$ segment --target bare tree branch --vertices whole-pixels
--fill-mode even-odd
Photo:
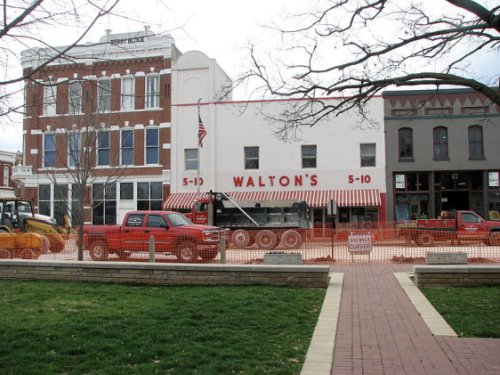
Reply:
[[[486,81],[468,71],[471,66],[471,59],[484,52],[495,54],[500,58],[500,6],[489,8],[478,1],[462,0],[440,0],[449,6],[441,13],[409,0],[336,0],[325,2],[323,9],[300,15],[302,23],[293,28],[281,28],[280,33],[284,48],[274,51],[268,62],[254,46],[250,47],[251,69],[241,76],[237,83],[249,80],[260,82],[263,94],[298,99],[293,108],[274,118],[282,125],[278,136],[296,134],[297,127],[315,125],[321,119],[330,115],[336,116],[354,108],[363,114],[366,101],[383,90],[392,87],[442,86],[447,85],[471,88],[482,94],[494,103],[500,105],[500,92],[495,86],[499,76],[490,76]],[[327,103],[324,98],[337,98],[336,104]],[[286,127],[294,130],[287,132]]]

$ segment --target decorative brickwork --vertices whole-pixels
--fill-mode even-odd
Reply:
[[[414,266],[415,281],[419,288],[428,287],[444,287],[467,286],[492,285],[500,285],[500,265],[465,265],[461,266]]]
[[[17,279],[62,280],[99,282],[162,285],[253,285],[258,284],[284,286],[326,288],[329,282],[329,266],[291,266],[269,265],[227,265],[205,264],[177,264],[125,263],[115,262],[111,263],[83,262],[53,262],[2,260],[0,264],[0,279]]]

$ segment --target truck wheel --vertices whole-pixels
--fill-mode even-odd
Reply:
[[[495,246],[500,246],[500,232],[491,232],[490,234],[489,243],[490,245]]]
[[[104,261],[107,259],[108,255],[108,251],[105,242],[101,241],[98,241],[91,244],[89,252],[92,259],[96,261]]]
[[[219,252],[217,249],[212,249],[210,250],[204,250],[200,252],[200,257],[204,260],[212,260],[216,258]]]
[[[259,249],[269,250],[274,249],[277,243],[277,238],[275,234],[270,230],[262,230],[257,233],[255,241]]]
[[[417,242],[419,246],[428,247],[434,246],[433,245],[433,241],[434,243],[433,237],[431,234],[427,233],[419,233],[417,237]]]
[[[0,248],[0,259],[10,259],[11,257],[11,253],[8,249],[2,248]]]
[[[231,239],[232,245],[233,243],[235,247],[240,249],[244,248],[249,245],[251,239],[248,231],[243,229],[236,229],[232,234]]]
[[[177,248],[177,257],[180,262],[185,263],[192,263],[196,261],[197,259],[196,245],[192,242],[186,241],[180,244]]]
[[[302,237],[297,231],[293,230],[288,230],[283,233],[282,238],[282,243],[286,249],[295,249],[299,248],[302,244]]]

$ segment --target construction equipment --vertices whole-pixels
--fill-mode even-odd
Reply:
[[[33,207],[30,201],[19,198],[13,197],[11,198],[0,198],[0,233],[8,233],[15,234],[22,233],[27,234],[31,233],[45,236],[49,242],[49,250],[54,253],[61,252],[65,246],[65,240],[63,237],[64,231],[53,222],[46,221],[43,217],[38,217],[34,214]],[[0,242],[0,248],[4,247]],[[34,240],[36,236],[32,237],[33,242]]]
[[[35,233],[19,233],[15,232],[11,233],[2,232],[0,235],[0,259],[20,258],[25,259],[38,259],[40,255],[47,252],[49,247],[49,241],[46,236]]]

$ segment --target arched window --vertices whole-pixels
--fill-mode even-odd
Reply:
[[[433,130],[433,140],[434,160],[448,160],[448,142],[447,127],[435,127]]]
[[[399,159],[413,159],[413,133],[412,129],[408,128],[400,128],[399,131]]]
[[[483,131],[482,126],[476,125],[468,127],[469,154],[469,159],[480,159],[484,158],[483,137]]]

